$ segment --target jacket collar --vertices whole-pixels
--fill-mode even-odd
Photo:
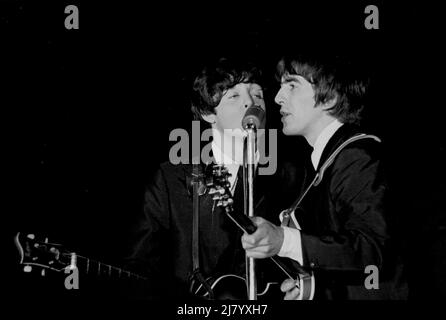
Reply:
[[[336,149],[338,147],[345,141],[351,137],[359,132],[359,127],[354,125],[348,124],[344,124],[335,132],[326,145],[323,151],[320,159],[318,165],[317,170],[321,169],[320,168],[328,158]]]

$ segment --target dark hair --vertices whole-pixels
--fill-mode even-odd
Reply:
[[[194,80],[191,98],[191,108],[195,119],[201,119],[203,115],[215,113],[215,108],[220,102],[225,91],[240,83],[256,83],[262,86],[262,72],[256,67],[252,61],[247,61],[239,59],[220,58],[215,62],[208,64]]]
[[[333,107],[329,109],[329,114],[333,116],[343,123],[359,124],[365,103],[365,96],[369,82],[367,78],[360,74],[359,68],[350,60],[345,57],[335,56],[330,57],[319,54],[299,54],[294,56],[286,56],[281,59],[277,66],[276,78],[280,81],[283,75],[287,74],[294,75],[299,75],[303,77],[312,84],[315,92],[315,98],[316,104],[324,103],[336,98],[336,102]]]

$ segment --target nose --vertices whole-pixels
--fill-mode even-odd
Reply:
[[[254,100],[252,96],[249,93],[245,95],[244,103],[244,107],[247,108],[248,108],[254,105]]]
[[[274,99],[275,103],[281,106],[284,104],[284,100],[282,92],[282,88],[281,90],[280,88],[276,95]]]

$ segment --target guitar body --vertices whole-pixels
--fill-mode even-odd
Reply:
[[[213,199],[219,207],[223,207],[227,216],[244,232],[250,234],[254,233],[257,227],[247,215],[236,212],[233,208],[233,201],[232,194],[229,188],[230,184],[228,180],[229,172],[223,165],[213,165],[212,178],[206,183],[210,189],[209,193],[214,195]],[[277,256],[268,257],[287,278],[295,281],[296,285],[300,290],[297,300],[310,300],[314,298],[315,280],[313,272],[302,267],[298,262],[294,261],[290,263],[291,259],[283,259]],[[239,292],[241,291],[240,287],[242,282],[245,293],[242,297],[247,300],[247,282],[244,278],[232,275],[228,275],[216,279],[210,284],[211,288],[215,287],[215,291],[224,295],[227,295],[227,290],[220,288],[222,282],[225,288],[233,288],[237,288],[236,296],[240,296]],[[259,291],[259,287],[257,285],[257,297],[260,298],[266,297],[275,291],[280,293],[282,299],[284,294],[280,292],[280,286],[276,283],[268,283],[263,291]],[[271,289],[277,286],[277,290]]]
[[[243,277],[231,274],[226,274],[214,279],[215,278],[209,278],[206,280],[212,290],[214,300],[248,300],[248,296],[246,280]],[[268,282],[261,290],[257,289],[257,300],[262,301],[278,301],[283,300],[284,294],[280,289],[280,284],[276,282]],[[314,276],[306,277],[302,278],[297,282],[300,289],[300,294],[297,300],[309,300],[313,299],[314,293]],[[193,289],[194,294],[205,299],[209,299],[209,294],[201,283],[198,287]]]
[[[206,280],[212,290],[214,300],[248,300],[247,287],[245,278],[237,275],[230,274],[226,274],[216,278],[209,278]],[[283,293],[280,292],[280,288],[278,283],[268,283],[265,288],[261,293],[258,293],[259,300],[278,300],[282,299]],[[205,299],[210,299],[209,294],[201,283],[197,288],[194,288],[193,293],[197,296],[201,297]]]

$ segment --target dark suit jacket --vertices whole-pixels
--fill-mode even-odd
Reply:
[[[189,279],[192,269],[192,216],[193,210],[190,183],[192,172],[192,165],[175,165],[168,162],[161,164],[145,193],[145,199],[144,210],[138,218],[132,231],[132,238],[130,252],[127,258],[127,267],[139,273],[147,275],[149,279],[148,298],[157,299],[170,297],[177,298],[188,298]],[[200,197],[200,269],[205,277],[228,273],[244,275],[245,254],[241,244],[241,237],[242,233],[226,215],[220,207],[213,207],[212,195],[207,194]],[[267,211],[264,193],[267,176],[257,176],[255,186],[255,215],[264,216]],[[239,178],[234,194],[234,210],[243,210],[243,180]]]
[[[337,157],[325,173],[322,182],[317,186],[312,188],[301,205],[302,210],[296,211],[296,215],[302,229],[301,235],[303,251],[304,265],[313,268],[316,276],[316,299],[398,299],[405,298],[407,294],[407,287],[402,275],[402,267],[390,231],[392,212],[386,211],[388,190],[381,153],[381,144],[371,139],[364,139],[349,144]],[[358,128],[348,125],[344,125],[335,132],[324,149],[319,164],[319,168],[338,146],[358,132]],[[379,270],[379,289],[366,289],[364,283],[367,276],[364,269],[369,265],[376,265]],[[306,182],[307,185],[314,177],[314,168],[310,167],[308,171]]]

